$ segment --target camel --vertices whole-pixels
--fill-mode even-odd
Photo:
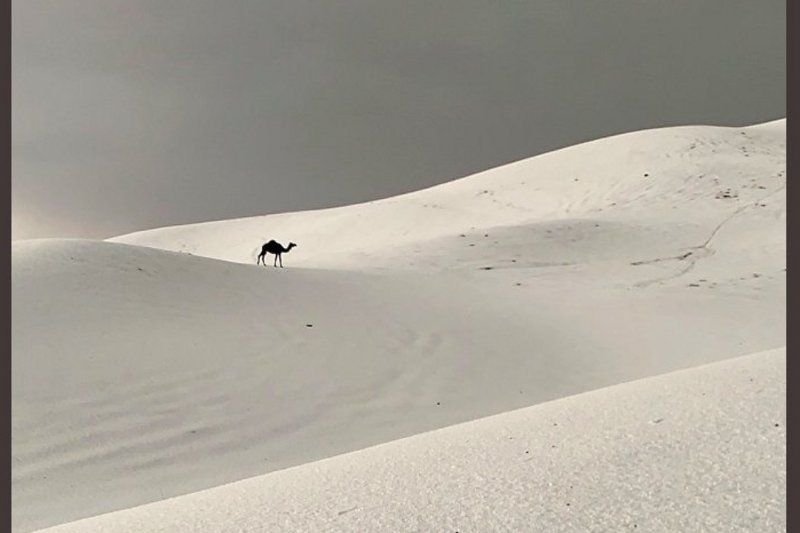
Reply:
[[[283,268],[281,254],[284,253],[288,253],[293,247],[298,246],[292,242],[289,243],[288,247],[284,248],[281,244],[274,240],[271,240],[264,244],[257,260],[257,264],[263,263],[266,267],[265,257],[267,253],[275,254],[275,258],[273,266],[277,268],[277,263],[280,262],[280,267]]]

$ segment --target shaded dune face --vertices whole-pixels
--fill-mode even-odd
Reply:
[[[159,229],[101,242],[76,240],[25,241],[12,243],[12,438],[13,529],[25,531],[172,497],[489,415],[648,376],[785,345],[785,121],[749,128],[671,128],[623,135],[561,150],[412,194],[343,208]],[[262,244],[271,240],[298,242],[282,270],[255,266]]]

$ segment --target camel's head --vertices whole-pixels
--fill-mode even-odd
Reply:
[[[292,248],[297,246],[297,244],[292,242],[290,242],[287,248],[287,251],[292,249]]]

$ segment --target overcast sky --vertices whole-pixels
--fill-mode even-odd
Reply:
[[[579,142],[616,133],[659,126],[690,124],[745,125],[785,116],[785,1],[769,0],[373,0],[125,0],[22,0],[13,2],[12,35],[13,87],[12,238],[69,237],[103,238],[132,231],[168,225],[349,204],[407,192]]]

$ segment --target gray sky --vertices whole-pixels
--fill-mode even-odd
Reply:
[[[284,0],[19,0],[12,3],[12,239],[61,236],[99,238],[159,226],[349,204],[411,191],[564,146],[615,133],[659,126],[687,124],[744,125],[785,116],[785,0],[438,0]]]

